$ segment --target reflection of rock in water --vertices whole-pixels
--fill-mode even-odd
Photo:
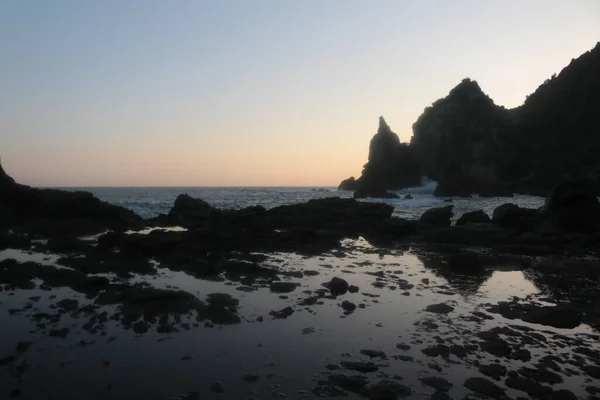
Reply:
[[[501,266],[504,268],[508,267],[516,269],[521,269],[523,260],[508,259],[495,256],[490,256],[468,251],[460,251],[451,253],[423,254],[417,256],[427,269],[431,270],[432,273],[445,279],[453,290],[465,296],[476,294],[481,285],[491,278],[495,269]]]
[[[583,310],[585,316],[583,322],[600,329],[600,312],[597,307],[600,296],[600,261],[565,259],[544,259],[533,264],[530,269],[524,271],[525,276],[529,279],[547,296],[558,302],[572,304]]]

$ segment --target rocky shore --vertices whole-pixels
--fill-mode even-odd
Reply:
[[[452,225],[453,205],[430,209],[417,221],[392,217],[393,206],[350,199],[329,198],[269,209],[254,207],[237,210],[220,210],[199,199],[180,194],[169,213],[146,221],[128,210],[102,202],[88,193],[35,189],[15,183],[0,167],[0,310],[8,320],[19,317],[36,340],[21,338],[0,356],[5,395],[31,397],[29,357],[44,337],[89,346],[101,341],[109,343],[116,332],[168,337],[194,331],[269,323],[273,330],[300,316],[336,311],[344,320],[359,319],[365,308],[378,309],[385,298],[398,312],[411,307],[400,299],[421,297],[432,302],[415,311],[412,337],[398,330],[393,349],[378,340],[354,354],[330,354],[310,387],[296,391],[291,398],[354,396],[385,400],[403,397],[446,399],[452,397],[569,399],[600,395],[600,351],[594,331],[600,329],[599,289],[600,279],[600,203],[589,181],[568,181],[556,186],[542,209],[526,209],[507,202],[488,215],[481,211],[465,213]],[[469,306],[462,299],[474,295],[494,273],[507,270],[518,271],[540,290],[539,295],[507,298]],[[178,397],[189,399],[211,396],[238,396],[237,385],[212,382]],[[257,394],[245,393],[251,398],[286,395],[273,385]],[[465,379],[459,382],[444,375],[452,368],[464,369]],[[247,385],[266,378],[252,371],[239,378]],[[201,291],[183,288],[188,281],[207,282]],[[407,256],[416,258],[421,268],[397,263]],[[302,327],[302,337],[318,335],[319,327]],[[581,387],[562,384],[574,377],[585,379]],[[186,277],[178,284],[157,284],[174,276]],[[246,312],[256,304],[260,303],[260,315]],[[193,354],[180,355],[181,362],[193,360]],[[263,302],[262,295],[272,296],[277,302]],[[386,328],[373,323],[374,333]]]

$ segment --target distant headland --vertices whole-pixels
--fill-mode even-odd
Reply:
[[[600,195],[600,41],[594,48],[575,59],[557,75],[547,80],[517,108],[509,109],[496,105],[482,90],[476,81],[466,78],[445,97],[436,101],[428,107],[413,125],[413,134],[410,143],[402,143],[381,116],[378,130],[370,142],[369,155],[361,176],[344,180],[338,188],[345,190],[356,190],[355,197],[385,197],[388,190],[417,186],[424,176],[438,181],[435,196],[510,196],[514,193],[547,196],[557,182],[567,179],[582,178],[592,180]]]

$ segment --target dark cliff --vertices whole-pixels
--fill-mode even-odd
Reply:
[[[401,143],[397,134],[392,131],[384,119],[380,116],[378,131],[370,141],[368,161],[364,166],[361,177],[356,180],[351,178],[341,183],[340,189],[354,190],[359,189],[370,191],[377,191],[389,189],[398,189],[418,185],[421,180],[420,168],[408,143]]]
[[[490,196],[507,195],[515,193],[547,195],[556,183],[567,178],[590,178],[600,189],[600,42],[594,49],[575,59],[557,75],[547,80],[519,107],[509,110],[497,105],[486,95],[475,81],[464,79],[444,98],[438,100],[428,107],[413,125],[413,136],[409,146],[391,138],[377,140],[376,152],[371,141],[369,160],[361,177],[352,183],[359,188],[373,184],[382,189],[395,189],[419,184],[416,175],[432,178],[440,183],[435,195],[446,196],[469,195],[473,193]]]

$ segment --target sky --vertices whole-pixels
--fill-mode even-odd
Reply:
[[[368,143],[377,129],[380,114],[403,141],[410,141],[413,124],[427,105],[444,96],[466,76],[476,80],[493,101],[508,108],[518,106],[538,85],[600,41],[600,0],[458,0],[454,1],[350,0],[114,0],[92,1],[68,0],[4,0],[0,4],[0,155],[4,169],[19,182],[35,186],[337,186],[342,179],[359,175],[368,155]]]

